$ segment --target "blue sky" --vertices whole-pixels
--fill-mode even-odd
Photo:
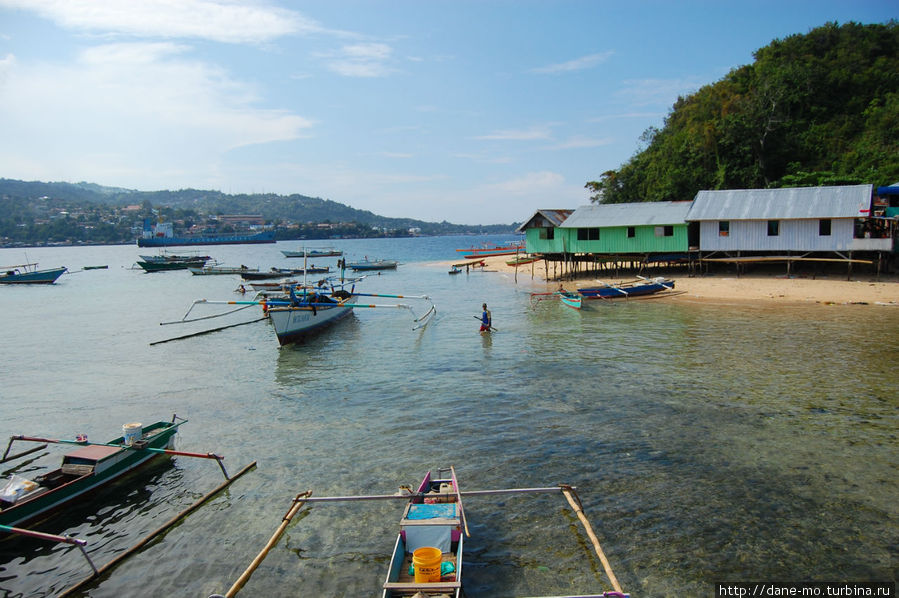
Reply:
[[[233,193],[296,193],[328,199],[386,216],[471,224],[509,223],[526,219],[538,208],[572,208],[589,203],[584,183],[627,161],[639,148],[640,135],[650,126],[661,126],[675,100],[753,60],[752,52],[774,40],[831,22],[883,23],[899,14],[896,1],[848,0],[646,1],[336,0],[315,2],[198,0],[0,0],[0,177],[44,181],[86,181],[147,191],[191,187]]]

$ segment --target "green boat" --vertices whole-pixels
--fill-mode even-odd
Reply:
[[[22,436],[12,436],[6,452],[15,440],[72,444],[80,447],[64,455],[61,467],[30,480],[16,476],[5,482],[0,482],[0,525],[13,526],[35,520],[90,492],[139,467],[154,458],[167,454],[174,445],[174,436],[179,426],[187,420],[182,420],[177,423],[162,421],[145,427],[140,424],[128,424],[122,429],[127,434],[104,444],[88,443],[85,437],[70,441]]]

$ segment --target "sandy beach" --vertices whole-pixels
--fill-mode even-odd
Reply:
[[[749,274],[738,277],[732,272],[720,272],[708,275],[690,276],[688,272],[671,269],[663,272],[643,274],[649,277],[663,275],[676,281],[676,290],[683,291],[669,300],[745,302],[788,302],[842,305],[876,305],[899,306],[899,275],[891,274],[854,273],[850,279],[836,272],[814,278],[801,276],[787,277],[784,269],[763,274]],[[559,289],[559,281],[546,281],[543,261],[518,267],[517,284],[534,292],[552,291]],[[515,268],[504,263],[509,256],[484,257],[486,273],[506,274],[504,280],[514,280]],[[563,283],[566,290],[601,282],[612,283],[635,279],[630,277],[620,279],[591,277]],[[452,262],[446,262],[447,269]]]

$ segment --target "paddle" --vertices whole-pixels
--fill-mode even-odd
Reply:
[[[499,330],[492,326],[492,324],[487,328],[491,331],[494,331],[499,332],[497,331]],[[480,321],[481,321],[481,317],[477,316],[472,316],[476,319]]]

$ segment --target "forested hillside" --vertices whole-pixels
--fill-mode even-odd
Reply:
[[[671,200],[692,200],[699,190],[870,183],[876,186],[899,182],[899,23],[892,21],[886,24],[829,23],[808,33],[777,40],[754,53],[755,63],[732,70],[725,78],[677,101],[660,129],[651,128],[643,134],[644,148],[618,169],[602,173],[599,179],[585,184],[593,193],[591,200],[606,203]]]

